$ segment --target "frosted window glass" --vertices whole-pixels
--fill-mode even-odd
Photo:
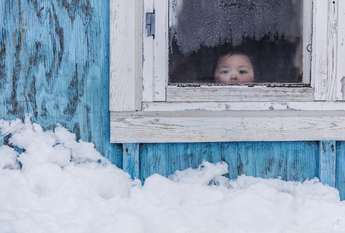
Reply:
[[[226,84],[248,83],[255,82],[269,82],[298,83],[302,81],[303,9],[303,0],[298,0],[169,0],[169,83],[191,83],[216,82]],[[239,67],[247,67],[244,71]],[[239,77],[236,82],[236,75]]]

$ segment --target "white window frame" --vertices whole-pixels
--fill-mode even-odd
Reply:
[[[190,142],[252,141],[345,140],[345,0],[305,0],[305,4],[310,6],[312,14],[304,20],[305,25],[312,22],[312,30],[304,30],[304,48],[307,44],[312,43],[311,63],[304,59],[303,70],[310,70],[310,87],[297,87],[237,86],[200,86],[184,87],[168,85],[168,0],[111,0],[110,43],[110,84],[111,142],[116,143]],[[145,28],[144,13],[154,11],[156,16],[155,38],[145,36]]]

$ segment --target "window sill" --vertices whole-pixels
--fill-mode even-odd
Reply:
[[[345,111],[293,111],[290,110],[286,111],[191,111],[169,112],[153,112],[111,113],[111,143],[140,143],[181,142],[215,142],[238,141],[304,141],[327,140],[345,140]]]
[[[167,102],[184,102],[187,100],[190,102],[217,101],[217,102],[222,101],[277,101],[310,101],[314,100],[314,89],[310,87],[278,87],[256,86],[251,87],[245,86],[210,86],[190,87],[168,86],[167,91]]]

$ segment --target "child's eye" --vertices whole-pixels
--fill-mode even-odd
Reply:
[[[230,72],[227,70],[221,70],[220,73],[223,74],[228,74]]]
[[[248,71],[246,70],[240,70],[239,73],[242,74],[248,74]]]

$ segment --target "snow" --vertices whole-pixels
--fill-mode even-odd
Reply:
[[[0,233],[172,233],[286,233],[345,233],[345,203],[340,201],[337,190],[323,185],[316,180],[312,180],[302,183],[263,179],[242,176],[235,181],[231,181],[224,177],[228,168],[225,163],[213,164],[205,162],[197,169],[189,169],[177,172],[168,178],[157,175],[150,176],[143,185],[138,181],[132,181],[127,174],[102,157],[90,143],[75,140],[75,136],[61,126],[52,131],[45,131],[38,125],[27,121],[23,123],[19,121],[0,121],[0,129],[3,136],[9,136],[9,146],[1,146],[0,154]]]

